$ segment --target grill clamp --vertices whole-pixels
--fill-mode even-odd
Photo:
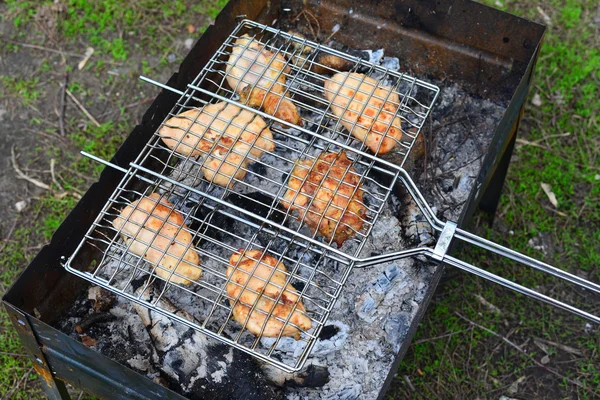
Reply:
[[[83,152],[86,156],[123,172],[125,176],[76,250],[64,264],[68,271],[287,371],[298,371],[303,367],[352,269],[423,255],[435,262],[443,262],[598,323],[599,317],[479,268],[447,254],[450,244],[457,239],[598,293],[599,285],[479,237],[457,227],[455,222],[438,219],[403,166],[439,93],[439,88],[426,82],[378,66],[321,45],[251,21],[243,20],[184,92],[143,77],[145,81],[174,92],[181,96],[167,119],[190,109],[201,109],[207,104],[221,101],[252,112],[267,121],[277,144],[274,152],[268,154],[277,164],[256,160],[266,173],[243,169],[252,179],[232,179],[232,188],[220,188],[204,179],[198,172],[203,165],[201,158],[182,155],[165,146],[160,135],[155,134],[134,162],[125,169]],[[224,290],[229,278],[225,274],[230,254],[241,247],[246,250],[257,248],[274,255],[288,266],[286,285],[292,281],[303,283],[298,294],[314,327],[302,333],[301,345],[291,358],[283,359],[279,351],[280,335],[268,343],[232,328],[230,299]],[[276,208],[286,188],[285,174],[289,174],[298,159],[315,159],[318,152],[346,151],[354,168],[361,184],[371,199],[362,229],[355,233],[351,246],[336,247],[295,223],[290,211],[282,213]],[[331,112],[331,103],[322,99],[322,75],[311,72],[313,66],[324,66],[302,52],[307,47],[355,63],[350,72],[361,72],[389,80],[401,97],[396,114],[412,133],[411,140],[398,142],[397,147],[403,158],[396,164],[368,153],[365,144],[350,135],[340,124],[342,120]],[[168,279],[158,277],[155,266],[150,266],[140,257],[132,253],[120,237],[123,233],[110,224],[126,204],[154,192],[176,199],[180,205],[193,204],[182,212],[186,221],[200,225],[196,230],[186,228],[196,241],[202,240],[207,246],[196,248],[201,256],[202,277],[189,288],[170,281],[176,274],[174,267]],[[256,33],[253,40],[275,55],[285,55],[287,69],[272,79],[260,76],[274,84],[284,74],[287,79],[286,98],[302,111],[318,115],[308,126],[298,126],[241,103],[237,94],[225,84],[227,76],[226,65],[236,40],[248,32]],[[390,194],[401,185],[412,198],[433,230],[439,234],[435,247],[415,247],[377,256],[363,257],[361,251]],[[187,320],[152,303],[144,300],[132,287],[132,281],[147,278],[146,288],[154,278],[167,281],[161,296],[169,290],[183,290],[196,296],[196,301],[208,310],[201,320]],[[228,202],[228,195],[246,196],[253,192],[262,193],[272,201],[248,199],[268,211],[261,215]],[[102,260],[90,269],[78,259],[81,248],[91,246],[101,252]],[[220,226],[217,221],[226,217],[249,233],[245,234]],[[292,325],[289,319],[276,317],[269,313],[265,319],[275,318],[286,325]],[[273,218],[279,211],[284,221],[279,223]],[[225,239],[215,239],[210,233],[218,232]],[[186,133],[194,134],[188,127]]]
[[[443,262],[450,245],[454,236],[455,232],[457,228],[457,224],[451,221],[447,221],[444,225],[444,227],[439,237],[433,252],[432,258],[439,262]]]

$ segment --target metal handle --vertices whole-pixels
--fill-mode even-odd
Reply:
[[[451,256],[446,256],[443,261],[448,264],[481,277],[525,295],[570,312],[574,314],[594,322],[600,324],[600,317],[594,315],[570,305],[540,293],[504,278],[474,266]]]
[[[600,324],[600,317],[594,315],[570,305],[545,295],[507,279],[446,254],[452,239],[456,238],[527,266],[546,273],[600,294],[600,285],[587,280],[515,251],[456,227],[456,223],[448,221],[444,224],[436,245],[434,249],[422,247],[382,255],[374,256],[356,263],[356,268],[363,268],[381,263],[390,262],[403,258],[419,255],[424,255],[438,262],[443,262],[513,290],[517,292],[557,307],[594,322]]]
[[[540,261],[495,243],[463,230],[457,228],[454,237],[471,244],[535,269],[549,274],[597,293],[600,293],[600,285],[589,281]],[[575,307],[540,293],[507,279],[472,265],[449,255],[444,255],[441,261],[491,281],[520,293],[570,312],[574,314],[600,324],[600,317],[594,315]]]

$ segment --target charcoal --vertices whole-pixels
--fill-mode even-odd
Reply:
[[[227,198],[228,201],[237,206],[251,212],[264,218],[267,218],[279,224],[280,224],[284,221],[286,210],[272,197],[259,192],[253,192],[243,195],[243,196],[236,193],[230,193]],[[255,218],[249,218],[259,225],[261,221]]]
[[[255,363],[249,356],[230,347],[214,341],[186,326],[175,323],[163,315],[150,310],[134,303],[134,308],[142,320],[154,344],[155,351],[153,357],[157,366],[167,377],[171,388],[193,399],[202,399],[206,398],[221,399],[243,398],[248,399],[281,399],[281,394],[268,384]],[[164,297],[160,297],[161,292],[150,285],[141,295],[144,301],[156,301],[160,307],[186,319],[194,318],[179,309]]]
[[[333,325],[327,325],[325,326],[324,326],[320,333],[319,338],[321,340],[326,340],[330,339],[334,336],[339,332],[339,328]]]

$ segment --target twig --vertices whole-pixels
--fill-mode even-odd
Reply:
[[[11,40],[3,37],[2,39],[3,41],[18,45],[23,47],[36,49],[50,52],[62,55],[67,55],[72,57],[76,57],[83,58],[84,56],[85,55],[69,52],[67,52],[59,50],[41,46],[32,44],[25,43]]]
[[[64,78],[61,90],[60,99],[59,123],[60,133],[63,137],[66,135],[64,127],[64,120],[66,104],[66,94],[68,79],[68,72],[64,72]]]
[[[29,376],[33,371],[34,369],[32,366],[21,378],[11,390],[10,392],[5,395],[2,399],[11,399],[13,395],[19,388],[22,382],[24,382]]]
[[[417,344],[425,343],[445,338],[452,336],[469,331],[471,328],[467,329],[465,329],[448,333],[443,335],[432,337],[430,338],[422,339],[412,342],[413,346]]]
[[[59,190],[63,191],[63,189],[59,182],[57,181],[55,173],[55,163],[56,163],[54,158],[52,158],[50,162],[50,166],[51,176],[52,180]]]
[[[64,143],[68,143],[66,139],[66,138],[63,137],[56,133],[49,133],[38,130],[28,128],[24,128],[25,131],[27,131],[38,134],[52,140],[58,140]]]
[[[1,248],[0,249],[0,253],[2,253],[4,249],[10,240],[11,238],[17,223],[18,219],[19,218],[16,218],[6,237],[6,238],[3,239],[3,243]]]
[[[14,149],[14,145],[11,149],[12,164],[15,171],[19,179],[24,179],[38,187],[47,190],[51,190],[50,186],[34,178],[32,178],[23,173],[20,169],[17,163]]]
[[[151,97],[123,106],[122,108],[128,109],[129,108],[135,107],[152,101],[156,98],[155,97]],[[105,112],[99,115],[98,118],[102,118],[112,113],[118,112],[122,109],[118,107],[118,109]]]
[[[534,338],[534,341],[540,342],[547,345],[560,349],[573,355],[579,356],[583,356],[583,352],[580,350],[569,346],[554,342],[541,338]]]
[[[552,369],[544,365],[531,356],[524,350],[521,347],[502,335],[491,330],[465,317],[459,313],[455,312],[456,315],[460,318],[474,326],[486,331],[496,337],[499,338],[522,354],[531,360],[537,366],[544,369],[565,381],[570,383],[584,390],[597,397],[600,397],[600,393],[596,392],[577,381],[570,378],[564,376]]]
[[[77,98],[67,89],[66,88],[66,93],[71,99],[88,118],[93,123],[98,127],[100,127],[101,126],[99,122],[94,118]]]
[[[547,150],[551,150],[548,146],[542,145],[536,142],[533,142],[523,139],[516,138],[516,142],[522,145],[527,145],[536,147]]]
[[[11,356],[14,357],[28,357],[28,355],[24,354],[17,353],[5,352],[0,352],[0,354],[5,355]]]

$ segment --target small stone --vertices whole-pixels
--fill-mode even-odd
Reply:
[[[167,57],[167,62],[170,63],[175,63],[177,60],[177,55],[173,53],[170,53]]]
[[[20,213],[25,210],[28,204],[28,201],[26,200],[22,200],[18,202],[14,204],[14,206],[17,212]]]
[[[191,50],[193,46],[194,42],[194,39],[190,38],[187,38],[184,43],[184,47],[185,45],[186,49]]]
[[[596,174],[595,176],[595,180],[600,180],[600,174]],[[2,113],[1,115],[2,110],[0,110],[0,119],[1,121],[1,117]]]
[[[541,359],[540,362],[545,365],[545,364],[549,363],[550,359],[548,355],[544,355]]]

